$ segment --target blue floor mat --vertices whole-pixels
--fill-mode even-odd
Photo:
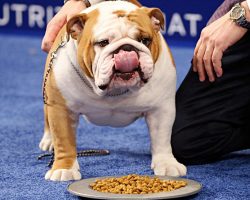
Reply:
[[[44,175],[48,169],[46,166],[48,160],[43,160],[39,161],[35,158],[41,153],[38,147],[39,142],[42,136],[43,128],[43,105],[41,89],[42,87],[43,67],[45,60],[46,54],[41,52],[40,47],[41,38],[33,37],[21,37],[4,35],[0,35],[0,106],[1,110],[0,115],[0,167],[1,171],[0,178],[0,199],[79,199],[65,191],[69,182],[52,182],[44,180]],[[77,135],[78,139],[78,149],[107,148],[112,152],[109,156],[101,157],[93,157],[79,158],[79,162],[81,166],[81,172],[84,178],[100,176],[132,174],[130,173],[147,174],[152,174],[150,167],[150,150],[149,139],[147,129],[143,120],[139,120],[125,128],[116,128],[100,127],[89,124],[81,120]],[[226,156],[220,161],[213,163],[204,165],[188,166],[188,173],[187,178],[197,180],[203,184],[203,190],[198,194],[188,199],[209,200],[247,200],[250,196],[250,150],[232,153]],[[193,51],[193,47],[176,47],[172,46],[171,48],[176,61],[178,78],[178,86],[183,79],[190,65],[190,61]]]

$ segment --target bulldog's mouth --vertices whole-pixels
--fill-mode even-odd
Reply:
[[[139,76],[141,80],[142,80],[145,84],[148,80],[144,78],[144,73],[142,71],[140,66],[139,66],[131,72],[124,72],[116,71],[113,73],[113,77],[116,76],[114,77],[120,78],[125,81],[127,81],[134,77],[135,76]]]
[[[139,60],[139,56],[138,49],[137,49],[133,46],[128,44],[124,44],[126,45],[123,45],[113,52],[113,60],[114,64],[113,68],[113,72],[110,78],[110,81],[106,84],[98,86],[101,90],[104,90],[108,88],[111,82],[119,81],[128,82],[139,77],[142,82],[145,83],[148,81],[144,78],[144,74],[141,69]]]

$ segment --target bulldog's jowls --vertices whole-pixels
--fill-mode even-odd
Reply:
[[[79,166],[76,155],[76,148],[75,133],[79,116],[84,115],[89,122],[100,125],[119,127],[128,125],[140,117],[144,117],[149,129],[151,140],[152,163],[151,167],[156,175],[182,176],[186,174],[186,167],[178,162],[173,156],[170,143],[172,127],[175,117],[176,71],[170,52],[159,30],[164,27],[164,18],[162,12],[156,8],[139,7],[134,4],[124,1],[107,1],[91,7],[71,19],[60,33],[51,51],[56,49],[62,37],[70,39],[65,46],[59,49],[51,70],[46,81],[46,95],[47,103],[44,108],[45,116],[45,132],[40,144],[41,150],[50,150],[54,147],[55,159],[52,169],[46,173],[45,178],[58,181],[76,180],[81,178]],[[50,61],[48,56],[45,72],[47,71]]]

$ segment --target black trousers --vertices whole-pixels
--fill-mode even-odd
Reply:
[[[176,98],[176,120],[173,127],[172,140],[173,153],[179,161],[188,164],[198,164],[207,163],[216,159],[223,155],[233,151],[250,148],[250,33],[248,32],[240,41],[231,47],[224,53],[222,61],[222,66],[224,73],[221,78],[217,78],[215,82],[211,83],[207,80],[201,83],[198,78],[198,74],[192,71],[192,67],[178,90]]]

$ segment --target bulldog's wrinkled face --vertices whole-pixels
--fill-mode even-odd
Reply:
[[[139,8],[131,3],[118,1],[116,2],[106,2],[100,4],[87,13],[83,13],[71,19],[67,25],[67,29],[73,38],[77,39],[78,43],[78,61],[88,76],[94,78],[95,86],[95,91],[100,95],[111,94],[116,91],[122,92],[128,90],[133,90],[142,87],[152,76],[154,69],[154,64],[157,60],[160,52],[160,37],[158,32],[164,23],[164,18],[160,10],[155,8],[151,9],[143,7]]]

